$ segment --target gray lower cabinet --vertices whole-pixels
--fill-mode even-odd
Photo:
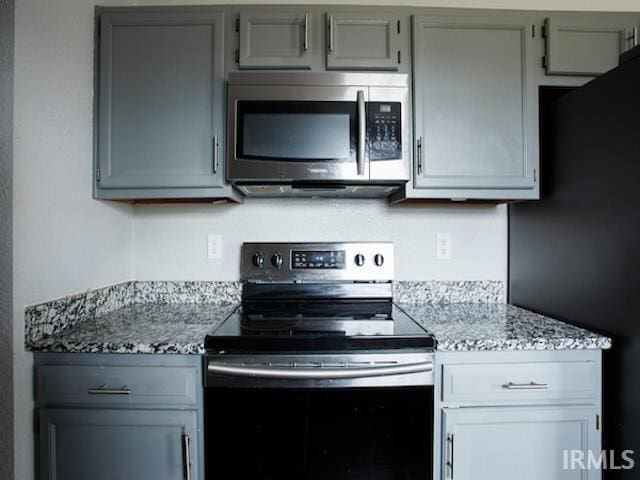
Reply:
[[[312,23],[313,19],[310,11],[241,11],[238,22],[239,48],[237,59],[239,69],[310,69],[316,60],[314,53],[319,48],[313,40]]]
[[[41,470],[47,474],[41,477],[53,480],[85,480],[90,478],[94,480],[181,480],[187,478],[187,469],[191,470],[191,478],[200,479],[199,465],[189,458],[197,436],[196,411],[147,410],[70,409],[43,409],[39,414]]]
[[[587,480],[596,478],[589,470],[571,467],[571,451],[578,451],[587,460],[589,450],[598,455],[595,424],[596,412],[595,407],[547,406],[541,407],[520,407],[443,409],[443,479],[468,480],[486,479],[497,480]]]
[[[397,70],[401,60],[400,43],[400,17],[389,14],[344,13],[330,12],[326,14],[327,36],[327,44],[326,63],[327,69],[334,70]]]
[[[589,456],[597,463],[601,452],[601,352],[597,350],[523,350],[519,351],[437,352],[435,369],[440,375],[435,391],[434,478],[441,480],[589,480],[601,480],[602,471],[596,467],[588,468]]]
[[[204,429],[202,371],[202,357],[197,355],[101,354],[79,354],[39,353],[34,356],[36,387],[36,430],[38,450],[39,479],[56,480],[204,480]]]
[[[496,15],[414,16],[413,21],[415,132],[414,186],[422,197],[461,199],[483,198],[488,199],[537,198],[536,173],[538,163],[537,150],[537,110],[534,82],[532,78],[532,31],[536,16],[528,14],[514,15]]]
[[[545,70],[547,75],[571,75],[596,76],[618,66],[620,54],[639,43],[638,30],[640,20],[636,15],[622,14],[608,14],[552,13],[544,21],[545,52],[544,63]]]
[[[102,9],[99,13],[99,58],[97,66],[97,155],[95,192],[97,198],[136,199],[143,198],[205,197],[225,197],[232,191],[224,183],[224,12],[208,9],[196,11],[129,11]]]

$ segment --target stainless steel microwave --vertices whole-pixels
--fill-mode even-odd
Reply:
[[[230,74],[228,89],[228,138],[227,179],[244,193],[251,196],[339,196],[372,197],[389,195],[409,179],[411,139],[408,75],[388,73],[240,72]]]

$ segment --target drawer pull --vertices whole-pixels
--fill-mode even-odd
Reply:
[[[509,382],[502,387],[509,390],[544,390],[548,389],[548,384],[541,383],[537,383],[533,382],[527,383],[517,383]]]
[[[106,385],[103,385],[96,389],[90,389],[86,392],[91,395],[130,395],[131,391],[129,387],[125,386],[120,389],[111,389],[106,387]]]

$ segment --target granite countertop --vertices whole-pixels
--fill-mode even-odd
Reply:
[[[502,350],[555,350],[578,349],[607,349],[611,347],[611,339],[572,325],[511,305],[500,303],[463,303],[441,304],[398,303],[399,307],[436,337],[438,351],[479,351]]]
[[[34,342],[30,348],[35,351],[46,352],[204,354],[204,337],[212,331],[239,306],[234,303],[166,304],[133,304],[105,314]],[[540,350],[581,349],[606,349],[611,347],[610,339],[569,324],[513,306],[504,304],[410,304],[402,303],[397,306],[436,336],[438,351]]]
[[[25,311],[25,341],[27,349],[36,352],[203,354],[205,336],[213,331],[240,305],[240,284],[232,282],[140,282],[132,281],[27,307]],[[586,349],[607,349],[611,347],[610,339],[575,326],[520,308],[503,303],[502,286],[496,282],[400,282],[394,286],[395,304],[436,336],[438,351],[541,350]]]
[[[167,354],[203,354],[205,336],[211,332],[239,306],[235,303],[184,303],[158,304],[133,304],[102,315],[65,329],[53,335],[36,340],[29,345],[31,350],[42,352],[98,353],[144,353]]]

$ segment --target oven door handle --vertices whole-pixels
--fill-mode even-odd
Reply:
[[[364,90],[357,90],[357,102],[358,124],[358,139],[357,162],[357,175],[364,175],[365,148],[366,132],[366,118],[364,94]]]
[[[433,371],[433,361],[389,366],[357,368],[278,368],[260,367],[234,366],[212,362],[208,363],[207,369],[209,373],[244,377],[299,380],[325,380],[338,379],[367,378],[392,375],[408,374]]]

